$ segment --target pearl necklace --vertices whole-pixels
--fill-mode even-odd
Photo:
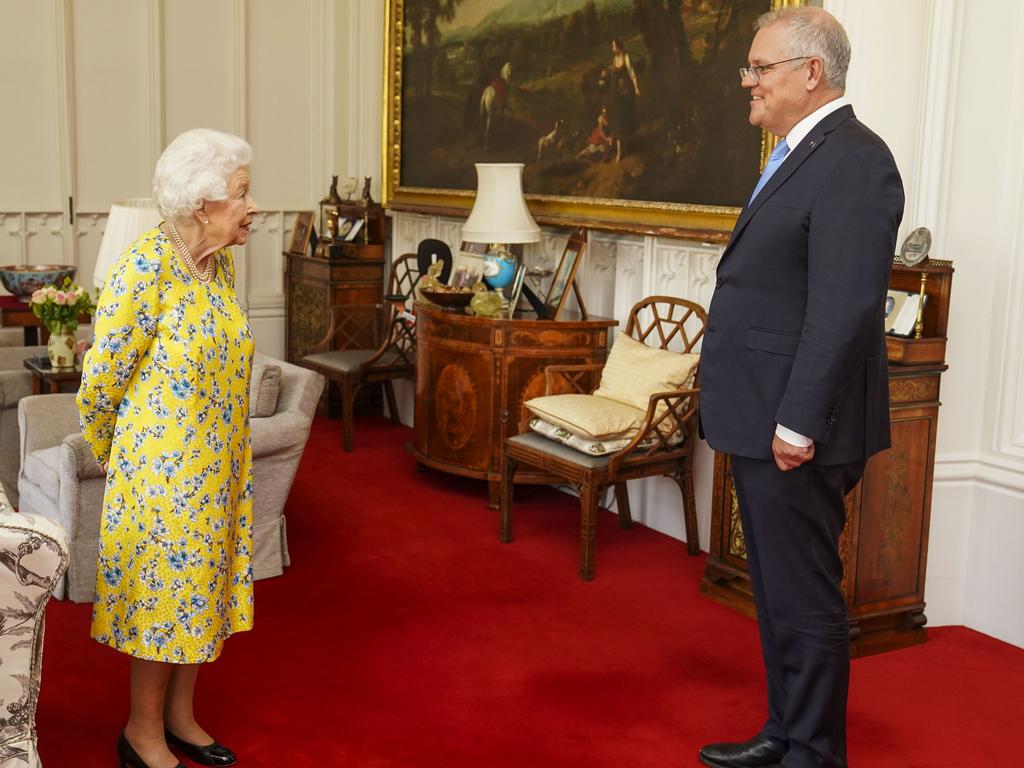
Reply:
[[[213,258],[209,257],[202,273],[200,272],[192,258],[191,252],[185,243],[181,235],[171,221],[167,221],[168,229],[176,249],[181,255],[191,275],[200,282],[206,283],[211,280],[213,272]]]

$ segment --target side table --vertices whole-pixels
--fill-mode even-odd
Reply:
[[[42,394],[55,394],[64,391],[73,392],[77,391],[81,380],[82,372],[81,364],[77,364],[73,369],[54,370],[48,358],[40,358],[32,357],[24,360],[24,365],[33,375],[33,393],[37,395]],[[69,382],[73,385],[65,390],[63,386]]]

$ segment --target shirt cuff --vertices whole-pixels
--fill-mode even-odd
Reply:
[[[787,428],[781,424],[777,424],[775,432],[778,437],[784,441],[792,445],[803,448],[809,447],[813,443],[812,439]]]

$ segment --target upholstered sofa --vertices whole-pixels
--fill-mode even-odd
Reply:
[[[69,561],[67,537],[61,527],[50,519],[17,513],[8,504],[4,493],[0,488],[0,661],[0,765],[4,768],[40,768],[36,746],[35,715],[40,687],[45,607],[55,587],[61,580]]]
[[[24,359],[46,354],[46,347],[0,346],[0,489],[5,491],[11,505],[17,507],[19,502],[17,488],[17,479],[19,467],[19,459],[17,407],[21,398],[32,394],[32,375],[24,366]]]
[[[66,528],[71,544],[71,558],[64,584],[58,586],[54,594],[78,602],[90,602],[94,596],[104,477],[80,431],[74,394],[29,396],[19,403],[20,450],[21,468],[18,481],[22,511],[50,518]],[[271,416],[250,419],[254,469],[254,578],[259,579],[280,575],[290,562],[283,509],[303,452],[325,379],[317,373],[257,353],[253,372],[280,367],[279,393]],[[254,400],[259,397],[254,387]]]

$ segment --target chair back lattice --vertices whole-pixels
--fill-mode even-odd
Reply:
[[[706,330],[707,312],[698,304],[682,298],[667,296],[651,296],[638,301],[630,311],[624,333],[639,341],[652,347],[656,344],[657,348],[683,353],[698,352],[697,347]],[[699,388],[699,365],[693,386]]]
[[[393,263],[390,272],[387,295],[397,297],[406,297],[411,302],[414,287],[421,277],[418,266],[417,254],[407,253],[397,258]]]

